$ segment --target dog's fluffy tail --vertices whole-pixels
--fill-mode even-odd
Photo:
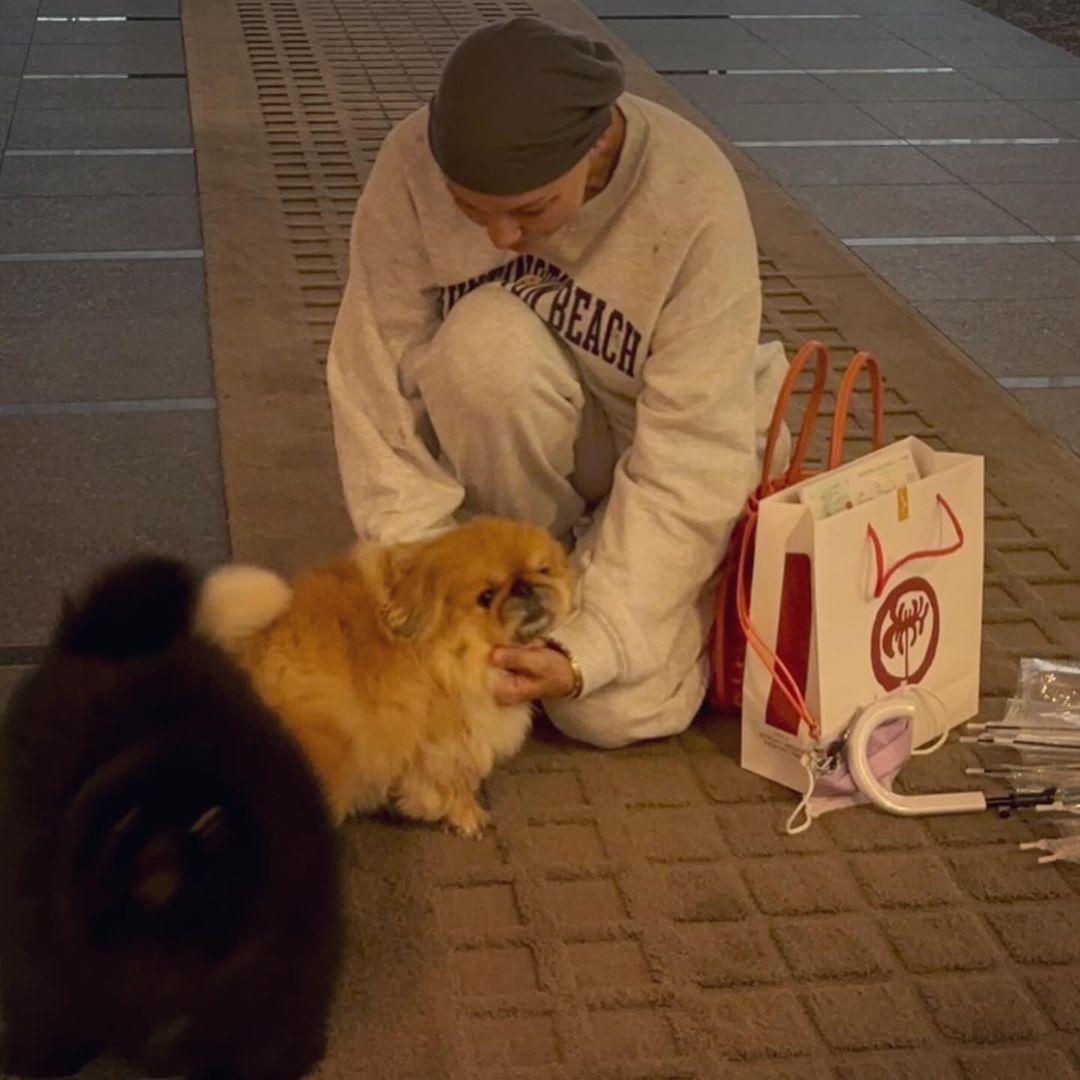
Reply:
[[[162,650],[189,632],[198,589],[196,575],[178,559],[143,555],[112,567],[99,575],[77,599],[65,598],[63,612],[55,638],[55,646],[69,653],[123,659]]]
[[[228,647],[261,630],[283,614],[291,602],[292,592],[285,580],[271,571],[250,565],[230,564],[216,570],[205,579],[199,597],[195,617],[195,628],[198,633],[216,643]]]

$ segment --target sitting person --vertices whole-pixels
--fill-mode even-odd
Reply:
[[[710,673],[706,644],[712,618],[712,585],[733,525],[758,477],[760,447],[786,361],[780,344],[759,345],[762,301],[754,233],[742,188],[727,158],[707,135],[666,108],[624,91],[623,68],[608,46],[529,16],[487,25],[464,38],[450,56],[431,103],[401,121],[385,139],[357,207],[352,228],[350,274],[330,347],[328,378],[340,468],[349,513],[360,537],[382,543],[421,539],[482,513],[521,518],[545,527],[567,544],[580,575],[580,607],[544,646],[496,650],[497,696],[504,704],[537,699],[563,733],[606,748],[687,728],[703,701]]]

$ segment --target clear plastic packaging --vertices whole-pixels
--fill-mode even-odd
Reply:
[[[1026,658],[1022,660],[1015,696],[1008,701],[1000,719],[968,725],[961,741],[986,750],[979,765],[966,768],[966,774],[1006,783],[1019,798],[1029,797],[1044,826],[1050,825],[1060,834],[1023,843],[1020,849],[1041,851],[1040,863],[1067,861],[1080,864],[1080,662]]]
[[[1026,850],[1041,850],[1048,853],[1037,860],[1041,863],[1060,861],[1080,862],[1080,818],[1072,817],[1063,817],[1047,822],[1055,827],[1059,835],[1019,844],[1020,848]]]
[[[1067,761],[1058,763],[1040,764],[1030,764],[1022,762],[971,767],[965,768],[965,774],[971,776],[981,776],[991,779],[1005,781],[1016,792],[1028,792],[1044,790],[1049,787],[1069,787],[1080,783],[1080,761]]]
[[[1067,813],[1080,816],[1080,785],[1059,787],[1054,794],[1054,802],[1036,807],[1037,811]]]
[[[966,768],[965,773],[972,776],[976,775],[1013,780],[1028,780],[1035,782],[1070,784],[1074,782],[1080,782],[1080,761],[1036,763],[1013,762],[993,764]]]
[[[1008,700],[1001,719],[982,722],[973,722],[966,725],[969,731],[988,731],[1018,729],[1045,729],[1080,730],[1080,710],[1067,706],[1046,702],[1015,697]]]
[[[1009,700],[1000,719],[968,724],[962,742],[1013,750],[1028,764],[1080,761],[1080,662],[1025,658],[1021,662],[1016,696]]]
[[[1074,707],[1066,703],[1050,702],[1039,699],[1027,699],[1022,697],[1011,699],[1002,720],[994,722],[997,726],[1044,727],[1053,728],[1071,728],[1080,729],[1080,707]]]
[[[1024,701],[1032,703],[1046,703],[1080,713],[1080,662],[1031,658],[1023,658],[1020,664],[1019,695]]]
[[[1070,765],[1080,760],[1080,756],[1077,752],[1075,747],[1053,747],[1025,746],[1021,745],[1008,748],[1019,752],[1019,758],[1022,763],[1032,765],[1044,765],[1053,766]]]
[[[1080,726],[1055,728],[1035,725],[1031,726],[1002,727],[978,726],[968,729],[976,733],[959,737],[959,742],[1011,748],[1019,750],[1037,750],[1043,752],[1057,752],[1080,757]]]
[[[1076,833],[1021,843],[1019,846],[1021,850],[1041,850],[1048,853],[1038,857],[1038,863],[1049,863],[1059,861],[1065,861],[1080,863],[1080,833]]]

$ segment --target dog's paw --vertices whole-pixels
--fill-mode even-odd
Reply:
[[[474,801],[471,805],[456,807],[448,814],[446,820],[448,825],[453,831],[466,838],[477,839],[481,837],[491,821],[490,813]]]

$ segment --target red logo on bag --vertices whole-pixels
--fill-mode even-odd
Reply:
[[[914,577],[901,582],[887,595],[876,616],[871,635],[871,661],[875,678],[886,691],[891,691],[904,684],[919,683],[927,674],[936,655],[940,634],[940,610],[935,590],[925,578]]]

